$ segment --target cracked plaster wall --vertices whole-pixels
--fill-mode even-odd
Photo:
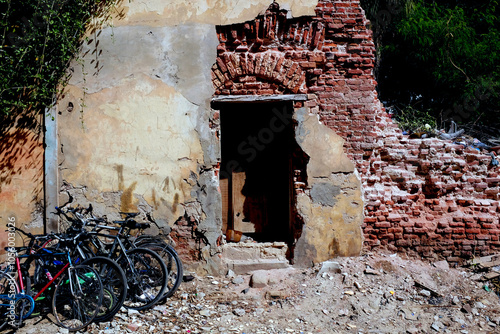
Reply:
[[[209,105],[213,92],[210,70],[216,59],[217,37],[214,25],[242,22],[251,19],[269,6],[269,1],[196,1],[192,2],[155,0],[123,2],[118,11],[122,16],[113,18],[112,27],[103,28],[98,38],[91,38],[85,43],[79,59],[71,64],[73,75],[63,98],[59,101],[60,179],[81,205],[94,204],[97,213],[115,217],[118,211],[153,210],[155,216],[171,224],[184,215],[192,215],[199,223],[198,228],[205,236],[209,254],[213,254],[221,231],[220,197],[216,167],[220,157],[220,149],[215,128],[210,127],[213,111]],[[282,4],[296,15],[313,14],[317,1],[289,1]]]
[[[305,193],[298,194],[297,199],[298,214],[302,216],[304,223],[302,234],[296,245],[294,255],[294,263],[301,265],[309,265],[327,260],[335,256],[354,256],[359,255],[363,244],[361,225],[363,221],[363,205],[360,180],[353,163],[344,152],[343,148],[344,140],[332,130],[319,122],[317,115],[309,114],[307,108],[296,109],[294,117],[297,122],[295,134],[297,142],[302,149],[310,158],[307,168],[307,182],[310,189],[309,194]]]

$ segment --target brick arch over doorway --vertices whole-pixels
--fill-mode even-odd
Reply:
[[[213,79],[213,83],[218,92],[229,91],[231,95],[272,94],[301,93],[306,93],[305,81],[306,75],[299,62],[285,58],[285,53],[278,51],[267,51],[256,54],[248,53],[224,52],[218,56],[216,64],[212,67]]]
[[[215,90],[215,95],[255,95],[304,93],[309,95],[304,105],[320,117],[322,122],[344,138],[346,151],[353,160],[362,160],[363,151],[360,147],[360,142],[372,143],[380,136],[381,130],[389,121],[377,97],[376,88],[373,72],[375,57],[375,47],[368,27],[369,23],[357,0],[344,0],[340,1],[322,0],[317,5],[315,17],[288,18],[287,11],[279,8],[274,2],[264,14],[251,21],[240,24],[216,27],[219,40],[217,61],[212,68],[212,80]],[[392,123],[388,127],[395,127]],[[366,132],[368,126],[370,131]]]

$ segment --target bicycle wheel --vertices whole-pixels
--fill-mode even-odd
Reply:
[[[183,275],[183,268],[182,263],[175,250],[169,245],[164,242],[155,242],[153,243],[149,243],[141,244],[140,247],[145,248],[152,250],[157,253],[161,257],[167,268],[168,276],[167,284],[167,288],[163,296],[160,301],[161,302],[165,300],[176,292],[180,285],[182,281]]]
[[[96,270],[86,265],[79,265],[70,268],[63,274],[56,286],[52,302],[53,313],[56,319],[57,324],[71,331],[77,331],[87,326],[92,321],[99,311],[102,304],[103,292],[103,286]]]
[[[126,273],[128,284],[128,289],[127,298],[124,304],[125,307],[137,310],[142,310],[150,307],[156,304],[162,297],[167,287],[167,283],[168,275],[166,266],[159,255],[151,250],[143,248],[136,248],[127,251],[126,254],[121,256],[118,262]],[[131,266],[128,264],[127,257],[130,262]]]
[[[11,314],[11,300],[8,295],[17,294],[19,293],[19,289],[15,279],[11,275],[6,272],[2,272],[0,275],[0,296],[0,314],[0,330],[6,326],[11,321],[15,320],[15,314]]]
[[[103,302],[100,310],[94,319],[94,322],[103,322],[111,319],[120,309],[126,299],[127,291],[127,279],[124,272],[116,262],[106,257],[94,257],[83,261],[81,265],[87,265],[93,268],[98,273],[103,285]]]

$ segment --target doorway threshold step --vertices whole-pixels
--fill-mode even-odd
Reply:
[[[227,261],[228,269],[230,269],[239,275],[248,274],[253,271],[260,270],[267,270],[288,268],[290,265],[287,260],[267,259],[261,259],[257,260],[237,260]]]
[[[288,249],[287,245],[283,242],[252,243],[239,242],[241,243],[229,243],[222,246],[222,258],[228,262],[233,261],[242,261],[257,262],[261,260],[273,260],[286,261],[286,254]]]

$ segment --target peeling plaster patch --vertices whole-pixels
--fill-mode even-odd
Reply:
[[[198,231],[202,233],[210,246],[210,251],[212,255],[216,253],[217,240],[221,236],[222,224],[222,218],[221,195],[218,189],[219,184],[218,179],[213,170],[201,170],[197,184],[193,188],[191,195],[192,198],[196,198],[199,202],[205,216],[201,221],[198,227]]]
[[[317,183],[312,186],[310,193],[313,202],[316,203],[332,207],[337,203],[335,197],[340,194],[340,187],[334,185],[329,183]]]
[[[92,203],[94,215],[99,216],[106,216],[109,221],[120,220],[123,218],[118,212],[123,211],[124,198],[126,204],[133,203],[133,207],[127,206],[131,210],[124,210],[130,212],[153,212],[153,208],[144,197],[136,193],[134,193],[132,189],[134,185],[131,185],[126,191],[106,192],[100,192],[96,190],[89,190],[84,186],[76,186],[65,182],[62,188],[61,197],[61,202],[68,201],[67,192],[74,198],[71,206],[75,206],[79,205],[83,207],[87,207]],[[154,214],[155,220],[158,224],[165,232],[169,232],[171,228],[167,219],[160,215]],[[175,221],[170,221],[171,225]]]
[[[194,200],[186,203],[184,203],[186,217],[193,221],[200,221],[203,219],[204,215],[201,205],[199,201]]]
[[[297,142],[304,152],[310,156],[310,162],[307,167],[307,173],[309,177],[329,177],[331,173],[352,173],[355,169],[353,164],[344,152],[343,145],[345,141],[332,130],[319,122],[317,115],[311,115],[307,113],[307,108],[299,108],[294,114],[294,118],[298,123],[295,132]]]
[[[297,211],[304,221],[303,232],[296,244],[294,254],[294,262],[299,265],[307,265],[324,261],[336,256],[353,256],[358,255],[362,248],[363,241],[361,227],[363,220],[363,207],[362,202],[361,183],[353,164],[343,150],[343,139],[318,121],[317,115],[309,115],[306,108],[300,108],[294,114],[294,118],[297,122],[295,134],[297,143],[310,158],[307,167],[307,183],[310,187],[309,196],[305,193],[297,195]]]

